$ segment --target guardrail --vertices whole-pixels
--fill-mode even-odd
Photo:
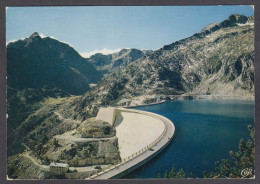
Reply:
[[[117,111],[124,112],[129,112],[133,113],[144,114],[155,118],[160,120],[164,125],[164,129],[161,135],[155,140],[151,143],[145,147],[136,152],[129,156],[123,159],[119,164],[115,165],[111,165],[107,167],[102,168],[100,172],[96,173],[96,174],[89,177],[86,179],[92,179],[110,171],[121,166],[122,165],[132,160],[138,156],[149,150],[162,139],[166,132],[166,125],[162,116],[149,112],[142,111],[129,109],[118,108]]]

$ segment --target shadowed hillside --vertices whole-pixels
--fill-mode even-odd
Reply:
[[[94,66],[83,58],[71,47],[69,45],[47,37],[42,39],[36,32],[28,38],[7,44],[7,63],[8,85],[9,86],[20,90],[30,88],[39,89],[44,88],[58,88],[70,94],[81,94],[89,90],[89,83],[95,83],[99,81],[102,75],[96,70]]]

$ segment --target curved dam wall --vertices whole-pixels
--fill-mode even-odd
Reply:
[[[116,165],[105,168],[100,172],[95,175],[91,176],[90,179],[98,179],[119,178],[131,172],[142,165],[146,163],[161,152],[170,142],[173,138],[175,130],[174,124],[168,119],[162,116],[157,114],[144,111],[130,109],[120,108],[114,108],[111,114],[111,106],[110,109],[105,111],[110,112],[108,116],[101,108],[101,112],[98,113],[97,118],[101,119],[105,121],[109,118],[109,120],[114,119],[111,123],[116,129],[117,133],[120,155],[122,159],[122,162]]]
[[[165,127],[164,123],[159,119],[139,112],[126,111],[122,110],[117,110],[117,114],[114,125],[116,129],[116,135],[118,138],[119,149],[120,153],[121,159],[124,159],[144,148],[163,134]]]

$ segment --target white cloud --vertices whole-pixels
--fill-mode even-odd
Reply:
[[[67,42],[59,40],[59,39],[53,36],[47,36],[41,33],[39,33],[39,36],[42,38],[50,37],[48,38],[54,39],[58,41],[66,44],[69,45],[69,46],[74,48],[75,47],[71,44]]]
[[[11,40],[7,42],[6,41],[6,46],[10,43],[15,42],[19,40],[25,40],[27,38],[22,38],[20,39],[15,40]]]
[[[118,52],[122,50],[121,48],[113,49],[109,49],[105,48],[100,50],[95,50],[88,52],[82,52],[79,54],[83,57],[88,58],[93,55],[99,53],[106,55],[111,54]]]
[[[55,39],[57,40],[62,43],[64,43],[75,49],[75,47],[71,44],[67,42],[58,40],[59,39]],[[53,37],[50,38],[54,39]]]
[[[62,41],[55,37],[51,36],[47,36],[42,33],[38,33],[41,38],[47,38],[48,37],[54,39],[58,41],[69,45],[69,46],[74,48],[75,47],[71,44],[64,41]],[[28,37],[15,40],[11,40],[7,42],[6,41],[6,45],[7,45],[12,42],[15,42],[19,40],[23,40],[27,38],[29,38],[29,35]]]
[[[29,35],[28,37],[15,40],[11,40],[7,42],[6,43],[7,46],[9,43],[15,42],[19,40],[26,40],[24,39],[29,38]],[[42,38],[48,37],[46,36],[41,33],[39,33],[39,36]]]
[[[39,36],[42,38],[48,37],[44,35],[45,34],[39,33]]]

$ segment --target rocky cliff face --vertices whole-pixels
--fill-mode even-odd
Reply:
[[[240,15],[231,15],[228,19],[218,24],[216,23],[206,27],[199,33],[197,33],[190,37],[186,38],[165,46],[149,55],[136,60],[120,70],[111,74],[99,83],[94,89],[75,101],[72,106],[75,106],[75,111],[79,111],[85,104],[120,105],[133,105],[133,100],[139,101],[139,104],[151,103],[165,99],[170,96],[177,95],[215,95],[225,97],[237,96],[240,100],[240,95],[244,98],[250,98],[254,96],[254,30],[253,17],[247,17]],[[85,115],[79,112],[82,117]]]
[[[88,59],[87,60],[93,64],[97,69],[99,71],[103,73],[104,74],[111,73],[115,71],[117,71],[125,67],[132,62],[146,55],[149,55],[153,52],[149,50],[140,51],[142,50],[134,49],[122,49],[121,51],[113,54],[105,55],[99,53],[92,56]]]
[[[116,129],[107,122],[93,118],[91,118],[83,122],[75,122],[73,126],[73,131],[67,132],[63,134],[55,136],[49,141],[46,144],[42,145],[42,152],[33,152],[39,158],[46,161],[51,160],[57,162],[62,162],[67,163],[71,166],[76,166],[76,167],[96,165],[107,164],[114,164],[119,163],[121,159],[120,154],[118,148],[118,139],[116,136]]]
[[[51,142],[43,147],[49,150],[40,157],[42,158],[48,158],[48,160],[52,160],[56,162],[68,163],[71,166],[78,167],[98,165],[116,164],[120,162],[121,160],[120,154],[118,150],[118,139],[116,138],[102,141],[75,142],[71,141],[66,141],[58,140],[58,146],[53,146]]]
[[[84,138],[94,138],[92,137],[98,138],[102,138],[111,137],[116,135],[116,131],[114,127],[112,126],[107,122],[101,120],[97,120],[94,118],[90,118],[80,124],[80,125],[77,129],[75,134],[79,137]]]

